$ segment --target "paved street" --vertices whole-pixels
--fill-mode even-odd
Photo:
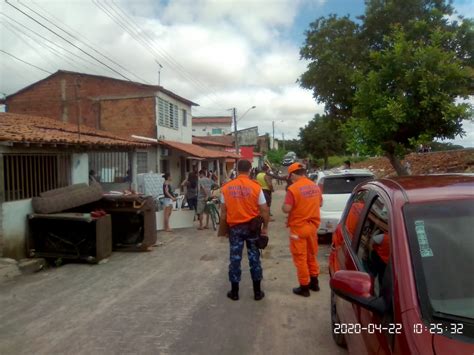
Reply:
[[[97,265],[71,264],[30,275],[18,277],[1,285],[0,294],[0,354],[247,354],[346,354],[332,342],[330,330],[327,261],[328,245],[320,246],[319,259],[322,265],[321,291],[306,299],[290,293],[297,281],[288,248],[283,216],[279,210],[285,192],[281,190],[274,194],[273,212],[277,220],[270,227],[271,241],[263,257],[265,298],[259,302],[254,301],[247,261],[245,256],[239,302],[233,302],[225,296],[229,288],[227,279],[228,243],[226,238],[217,238],[213,232],[190,229],[158,234],[161,245],[148,253],[114,253],[107,263]]]

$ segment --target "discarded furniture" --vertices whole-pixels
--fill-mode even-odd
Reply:
[[[112,251],[111,215],[103,215],[94,219],[90,214],[74,213],[59,213],[57,214],[31,214],[28,216],[29,232],[27,243],[27,254],[31,257],[38,257],[72,259],[96,263],[110,256]]]

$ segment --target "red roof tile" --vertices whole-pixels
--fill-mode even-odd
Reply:
[[[226,147],[233,147],[233,145],[232,143],[220,142],[209,140],[206,138],[199,137],[193,136],[192,139],[193,144],[202,145],[210,145]]]
[[[179,150],[188,154],[195,157],[216,159],[221,158],[231,158],[238,159],[241,157],[234,153],[223,151],[210,150],[200,146],[194,144],[184,143],[173,141],[168,141],[160,140],[159,143],[172,148]]]
[[[146,147],[149,145],[135,140],[120,137],[109,133],[84,126],[79,127],[75,124],[66,123],[45,117],[19,114],[9,113],[0,113],[0,141],[19,143],[65,144],[88,146],[91,145],[97,146],[136,147]]]

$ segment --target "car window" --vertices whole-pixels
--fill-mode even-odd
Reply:
[[[320,182],[320,186],[322,186],[322,194],[345,194],[352,193],[353,189],[360,183],[374,178],[370,175],[363,175],[357,176],[353,175],[351,176],[336,176],[326,177]]]
[[[355,231],[356,233],[356,228],[361,217],[362,212],[366,203],[369,193],[366,189],[357,193],[352,200],[344,222],[346,233],[351,241],[354,239]]]
[[[410,250],[415,266],[415,276],[421,299],[421,304],[429,304],[429,309],[432,314],[438,317],[452,317],[460,319],[474,319],[474,284],[472,276],[472,263],[474,259],[474,240],[472,231],[474,218],[474,200],[433,202],[407,205],[404,209],[404,214],[408,236],[410,243]]]
[[[371,275],[375,278],[374,287],[375,295],[379,296],[382,285],[385,272],[391,253],[390,238],[388,224],[388,213],[385,202],[378,196],[373,202],[367,215],[364,222],[357,251],[357,255],[361,263],[363,270]]]

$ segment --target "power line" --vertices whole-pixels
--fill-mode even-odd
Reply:
[[[85,51],[81,48],[51,29],[42,23],[12,4],[6,0],[5,1],[6,3],[32,20],[37,23],[42,27],[46,29],[74,47],[81,51],[83,53],[95,60],[109,69],[123,78],[129,81],[131,81],[130,79],[116,70],[87,52]]]
[[[1,49],[0,48],[0,52],[2,52],[16,59],[16,60],[20,61],[37,69],[47,73],[50,74],[52,74],[52,72],[50,72],[37,66],[33,64],[23,60],[10,53],[5,51]]]
[[[204,95],[208,97],[213,101],[218,100],[218,96],[208,87],[206,83],[204,83],[198,79],[195,79],[192,74],[188,73],[185,67],[178,62],[180,61],[177,60],[163,48],[160,47],[156,40],[149,36],[132,17],[130,17],[126,11],[116,3],[112,0],[111,0],[111,4],[115,5],[115,6],[123,15],[125,19],[129,19],[127,20],[138,29],[138,33],[139,35],[143,33],[144,37],[148,39],[151,44],[155,43],[156,47],[160,49],[163,56],[172,62],[183,72],[190,75],[192,81],[202,88],[203,88],[207,91],[211,93]],[[212,95],[213,99],[208,95]]]
[[[37,15],[68,35],[80,43],[84,45],[112,63],[119,67],[119,68],[132,75],[139,80],[146,83],[147,81],[141,78],[133,73],[123,66],[101,52],[97,50],[93,47],[80,39],[76,36],[70,33],[64,29],[54,23],[44,16],[43,16],[30,7],[24,4],[22,5]],[[35,5],[41,9],[43,9],[37,4]]]
[[[151,54],[156,58],[158,56],[174,71],[201,91],[208,89],[199,84],[194,78],[183,69],[179,68],[179,65],[174,64],[177,63],[173,58],[164,53],[160,50],[153,48],[153,42],[155,41],[148,36],[144,37],[141,33],[145,32],[129,18],[126,14],[124,15],[119,14],[113,7],[106,7],[107,3],[101,3],[95,0],[92,0],[92,2],[136,41],[140,44]],[[210,101],[215,101],[215,97],[214,99],[207,95],[203,95],[209,97]],[[117,8],[119,8],[123,14],[124,12],[119,6],[115,4]]]
[[[34,38],[13,23],[11,22],[7,19],[6,22],[10,27],[8,27],[9,30],[13,30],[12,29],[33,41],[36,44],[42,47],[47,49],[58,57],[62,57],[67,63],[73,66],[75,66],[75,60],[70,58],[67,56],[61,53],[56,49],[51,46],[47,43],[43,43],[34,39]],[[50,42],[56,45],[55,43],[50,41],[46,38],[43,37],[20,23],[20,25],[30,31],[34,34],[45,40]],[[19,23],[18,22],[12,19],[10,19],[17,23]],[[5,15],[0,13],[0,14],[6,16],[7,18],[9,17]]]

